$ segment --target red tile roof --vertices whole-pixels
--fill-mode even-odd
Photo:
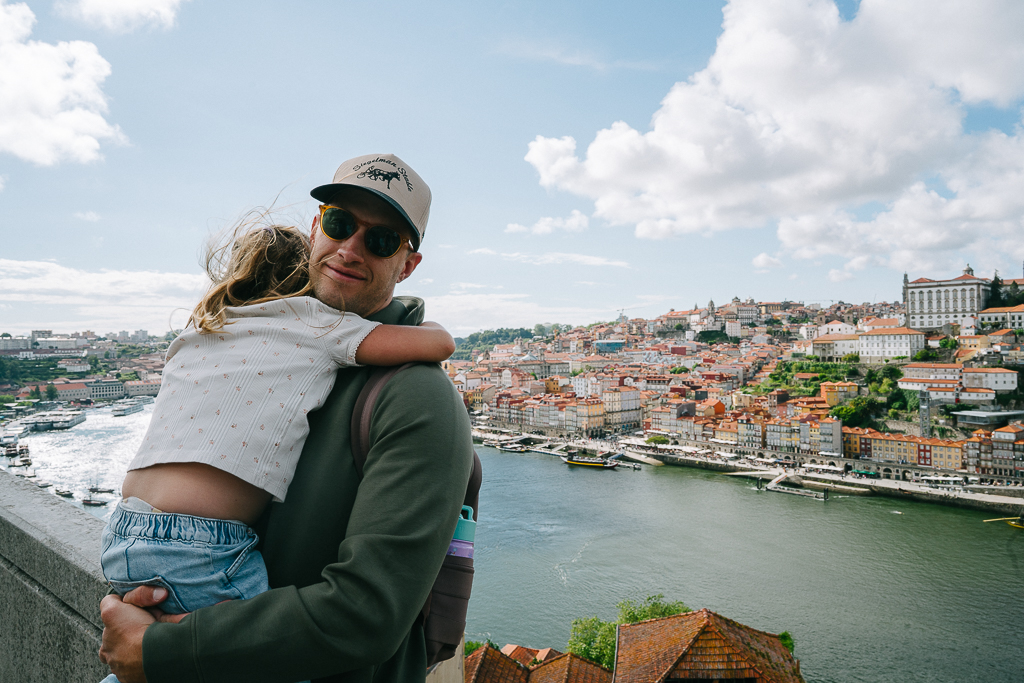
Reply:
[[[653,683],[671,679],[717,679],[750,678],[762,683],[805,683],[799,671],[799,663],[781,643],[777,636],[750,628],[705,609],[698,611],[619,627],[614,682],[619,683]]]
[[[598,665],[583,659],[573,654],[564,654],[548,660],[533,669],[530,673],[529,683],[611,683],[612,677],[612,672]]]
[[[485,644],[465,659],[464,668],[464,683],[528,683],[529,677],[529,670],[518,662]]]

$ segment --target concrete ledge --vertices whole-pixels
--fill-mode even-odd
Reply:
[[[104,524],[100,520],[31,484],[0,471],[0,613],[3,617],[0,633],[0,681],[37,681],[41,683],[76,681],[99,681],[110,672],[97,658],[102,630],[98,604],[107,591],[99,565],[100,534]]]

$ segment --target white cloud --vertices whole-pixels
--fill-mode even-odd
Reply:
[[[752,265],[761,272],[765,272],[769,269],[782,267],[782,262],[777,258],[773,257],[766,253],[761,253],[752,260]]]
[[[26,4],[0,1],[0,151],[36,164],[47,166],[66,160],[84,163],[102,158],[99,151],[101,140],[125,141],[118,127],[106,122],[107,100],[100,87],[111,71],[109,63],[100,56],[94,44],[81,41],[62,42],[51,44],[30,40],[35,16]]]
[[[608,266],[629,268],[629,264],[624,261],[612,260],[605,257],[571,253],[553,252],[538,254],[512,252],[499,254],[503,259],[508,260],[527,263],[533,265],[548,265],[571,264],[590,266]],[[491,255],[498,255],[496,251],[486,248],[479,248],[467,252],[468,254]]]
[[[564,46],[556,46],[533,43],[527,40],[517,39],[506,44],[499,49],[498,53],[534,61],[549,62],[566,66],[582,67],[600,71],[611,69],[651,70],[658,68],[656,64],[650,62],[621,60],[606,61],[585,50],[568,48]]]
[[[542,217],[533,225],[528,227],[518,224],[509,224],[505,232],[511,233],[524,232],[536,235],[550,234],[556,230],[564,230],[568,232],[583,232],[588,226],[588,217],[584,214],[577,210],[573,210],[568,218],[556,217]]]
[[[426,312],[429,319],[438,321],[455,335],[462,335],[485,329],[495,329],[501,327],[531,327],[541,320],[556,320],[563,323],[578,324],[609,317],[612,309],[604,309],[568,306],[555,306],[536,303],[526,294],[451,293],[436,297],[426,297]]]
[[[548,265],[571,264],[590,266],[608,266],[628,268],[629,264],[624,261],[612,260],[604,257],[570,253],[551,252],[542,254],[515,253],[501,253],[502,257],[508,260],[517,261],[535,265]]]
[[[986,0],[967,4],[946,0],[862,0],[855,20],[843,22],[832,0],[731,0],[724,10],[723,33],[706,68],[672,87],[644,133],[620,121],[599,132],[581,157],[574,138],[535,138],[525,158],[539,171],[541,184],[594,200],[595,215],[614,225],[633,225],[639,237],[660,238],[683,234],[776,226],[784,250],[798,257],[868,255],[878,264],[894,268],[940,268],[962,260],[962,251],[1005,254],[1009,264],[1024,258],[1024,240],[1020,239],[1024,209],[1024,131],[965,134],[962,126],[967,105],[1017,106],[1024,95],[1024,4],[1010,0]],[[878,201],[885,209],[858,217],[858,208]]]
[[[183,0],[65,0],[56,4],[58,11],[65,15],[91,25],[119,33],[128,32],[147,25],[170,29],[174,24],[177,12]]]
[[[29,324],[91,328],[166,330],[173,312],[176,325],[181,326],[209,283],[204,274],[168,273],[145,271],[88,271],[67,267],[51,262],[0,259],[0,291],[4,291],[4,300],[20,309],[25,309],[32,320],[17,321],[6,315],[5,325],[22,325],[28,330]],[[48,315],[66,317],[62,321],[38,319],[39,310],[47,310]]]
[[[488,285],[464,282],[451,283],[450,287],[452,291],[463,291],[475,289],[484,289],[488,287]]]
[[[96,222],[100,220],[100,215],[95,212],[91,211],[84,212],[76,212],[74,215],[77,219],[89,222]]]

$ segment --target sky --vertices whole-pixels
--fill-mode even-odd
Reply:
[[[1021,277],[1024,260],[1024,4],[1018,1],[852,0],[653,0],[643,3],[462,2],[376,3],[310,1],[247,3],[200,0],[0,0],[0,333],[145,330],[157,335],[182,326],[207,284],[199,260],[206,241],[255,207],[274,207],[281,221],[308,227],[317,207],[308,190],[329,181],[341,161],[365,153],[396,153],[416,170],[432,188],[433,203],[420,266],[395,292],[425,298],[428,316],[460,336],[483,329],[643,317],[733,298],[830,304],[899,300],[903,275],[937,279],[959,275],[968,262],[979,276]]]

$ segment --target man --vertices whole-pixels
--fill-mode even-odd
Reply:
[[[455,389],[438,366],[418,365],[396,374],[378,397],[373,414],[369,451],[360,480],[352,461],[350,423],[354,403],[371,370],[367,368],[343,368],[323,408],[309,415],[310,431],[285,503],[270,505],[257,526],[272,590],[253,599],[228,602],[158,621],[139,607],[151,607],[165,597],[162,589],[142,588],[125,597],[107,596],[100,605],[105,628],[100,657],[124,683],[271,681],[391,682],[424,680],[426,663],[423,629],[418,617],[450,542],[472,467],[472,445],[467,414]],[[389,324],[418,324],[423,318],[422,300],[392,297],[395,284],[409,277],[423,258],[418,250],[425,231],[430,206],[430,190],[415,172],[394,155],[370,155],[343,162],[332,182],[310,192],[324,204],[312,224],[310,277],[316,297],[331,306]]]

